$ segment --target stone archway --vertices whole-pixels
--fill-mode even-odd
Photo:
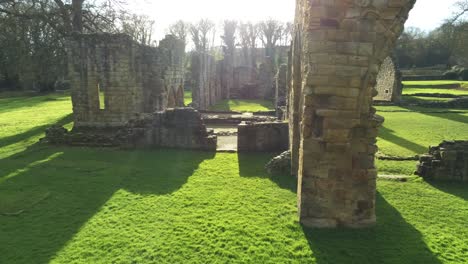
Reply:
[[[297,0],[295,27],[297,31],[293,46],[293,76],[290,111],[292,146],[293,166],[297,163],[298,187],[298,203],[300,220],[303,225],[311,227],[361,227],[375,224],[375,199],[377,170],[374,165],[374,156],[377,149],[375,144],[379,126],[384,120],[375,114],[376,110],[372,106],[372,97],[376,95],[375,86],[377,73],[382,62],[389,54],[403,30],[405,21],[416,0]],[[299,85],[296,76],[303,76]],[[300,72],[296,69],[300,65]]]

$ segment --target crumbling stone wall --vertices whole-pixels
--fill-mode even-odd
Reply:
[[[138,118],[131,121],[127,126],[123,137],[126,141],[125,145],[136,148],[161,147],[206,150],[215,151],[217,144],[217,138],[211,130],[207,130],[200,113],[196,110],[192,108],[173,108],[151,114],[142,115]]]
[[[233,85],[230,92],[231,98],[236,99],[253,99],[258,98],[259,94],[258,89],[258,73],[256,69],[252,67],[242,66],[234,68],[233,75]]]
[[[224,58],[221,60],[216,60],[212,55],[196,53],[192,57],[192,67],[191,71],[193,102],[194,107],[201,110],[208,110],[209,107],[224,99],[275,99],[275,66],[271,58],[265,57],[261,58],[263,62],[258,66],[252,60],[259,60],[258,56],[245,58],[239,53],[230,54],[227,50],[224,50]],[[285,49],[280,49],[283,53]]]
[[[375,88],[378,94],[374,98],[375,101],[380,101],[391,102],[398,103],[401,99],[402,91],[403,87],[402,82],[402,75],[395,60],[391,55],[385,59],[380,68],[380,70],[377,76],[377,83]]]
[[[429,148],[429,154],[420,156],[420,162],[418,165],[416,174],[424,178],[424,179],[433,180],[468,182],[468,141],[444,141],[438,146]]]
[[[283,64],[279,66],[279,68],[277,74],[275,78],[276,82],[275,89],[275,103],[277,111],[285,112],[284,108],[286,105],[287,90],[288,74],[288,65],[284,64]]]
[[[221,79],[222,77],[222,61],[216,61],[212,55],[205,53],[195,53],[192,57],[192,64],[191,68],[192,76],[192,94],[193,102],[192,100],[193,107],[199,110],[208,110],[210,106],[213,106],[223,98],[222,83]]]
[[[376,95],[375,84],[380,65],[389,54],[402,31],[409,12],[416,0],[381,0],[377,1],[365,0],[340,1],[318,0],[297,0],[296,19],[295,23],[296,33],[293,46],[293,88],[290,116],[293,139],[292,160],[297,159],[298,169],[298,205],[301,224],[313,227],[334,227],[338,226],[359,227],[375,224],[375,196],[377,171],[374,164],[374,156],[377,149],[375,144],[379,126],[384,119],[375,115],[376,110],[372,106],[372,98]],[[300,74],[302,78],[300,87],[297,78]],[[293,143],[299,143],[297,148]],[[296,115],[299,111],[301,118]]]
[[[261,123],[247,122],[245,123],[241,123],[238,127],[238,152],[279,152],[287,150],[289,145],[288,134],[288,122],[265,122]]]
[[[76,127],[108,127],[123,126],[136,113],[148,113],[176,106],[183,106],[183,89],[184,71],[183,67],[184,43],[171,36],[167,36],[157,48],[143,46],[132,40],[129,36],[122,34],[76,34],[68,41],[69,67],[72,90],[73,109]]]
[[[258,83],[258,99],[274,99],[275,91],[275,66],[272,60],[273,59],[271,59],[267,57],[264,62],[260,64],[259,68]]]
[[[192,108],[175,108],[150,114],[146,113],[137,114],[124,126],[118,129],[114,128],[104,127],[100,128],[78,127],[70,131],[62,127],[52,127],[46,130],[46,136],[43,141],[53,144],[61,145],[82,146],[116,147],[133,148],[159,148],[163,147],[170,148],[189,149],[215,151],[217,146],[217,138],[212,130],[207,130],[200,113]]]

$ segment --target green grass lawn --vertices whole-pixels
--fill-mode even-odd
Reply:
[[[25,150],[28,146],[37,142],[39,138],[44,137],[44,130],[52,124],[57,123],[71,127],[72,117],[71,115],[72,111],[71,101],[69,96],[65,94],[54,94],[42,96],[25,97],[18,95],[9,97],[4,94],[0,93],[0,158],[4,158],[11,155]]]
[[[295,178],[286,176],[268,177],[263,166],[273,154],[240,155],[172,150],[125,151],[112,149],[56,147],[34,144],[48,125],[57,122],[69,124],[71,108],[69,97],[55,95],[28,98],[0,98],[0,263],[274,263],[464,263],[468,257],[468,230],[465,223],[468,218],[468,185],[446,183],[428,183],[416,178],[405,183],[378,180],[377,212],[378,223],[375,227],[362,230],[317,230],[304,228],[298,223],[296,203]],[[426,122],[452,130],[466,129],[466,114],[442,116],[411,112],[407,109],[378,108],[387,119],[386,128],[379,143],[387,153],[398,153],[398,149],[414,153],[422,149],[416,146],[440,141],[429,136],[412,135],[410,129],[418,129],[428,132]],[[23,212],[10,217],[5,214]],[[411,136],[404,141],[398,137]],[[407,112],[392,112],[387,110],[398,110]]]
[[[184,102],[185,106],[190,105],[188,104],[192,103],[192,92],[190,91],[184,91]]]
[[[460,95],[464,95],[468,96],[468,90],[447,89],[443,89],[423,88],[404,88],[403,91],[403,95],[409,95],[421,93],[434,93],[447,94]]]
[[[211,107],[210,110],[215,111],[226,111],[247,112],[254,112],[274,110],[274,105],[272,101],[264,100],[224,100]],[[191,104],[192,100],[192,91],[185,91],[184,96],[185,105]]]
[[[264,100],[239,100],[224,100],[213,106],[210,110],[217,111],[227,111],[248,112],[254,112],[274,110],[274,105],[272,101]]]
[[[378,114],[385,117],[385,122],[380,130],[378,141],[379,151],[383,154],[393,156],[412,156],[427,153],[429,146],[437,145],[444,140],[464,140],[468,139],[468,110],[454,110],[450,113],[445,113],[448,109],[411,108],[406,108],[394,106],[378,106]],[[382,173],[399,174],[412,174],[415,169],[415,161],[396,162],[392,161],[378,161],[379,168]]]
[[[403,84],[407,86],[416,85],[430,85],[428,86],[437,85],[458,84],[462,84],[462,86],[467,85],[468,85],[468,81],[464,81],[448,80],[434,80],[430,81],[403,81]]]

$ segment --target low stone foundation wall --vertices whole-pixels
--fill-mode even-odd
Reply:
[[[217,142],[217,138],[211,130],[207,130],[200,113],[192,108],[174,108],[152,114],[139,114],[128,122],[126,126],[119,128],[108,128],[82,127],[69,131],[62,127],[51,127],[46,132],[46,136],[43,141],[51,144],[81,146],[96,146],[113,147],[136,148],[156,148],[160,147],[201,150],[216,151]]]
[[[167,110],[167,111],[156,113],[153,123],[154,136],[152,144],[156,146],[175,148],[182,148],[208,150],[216,151],[217,142],[217,138],[212,130],[208,131],[199,112],[190,108],[177,108]]]
[[[279,152],[288,150],[289,146],[289,128],[287,122],[266,122],[264,123],[243,123],[238,126],[238,152]]]
[[[426,179],[435,180],[442,180],[453,181],[468,182],[468,141],[445,141],[436,147],[430,147],[429,154],[420,156],[420,164],[418,164],[416,174]]]

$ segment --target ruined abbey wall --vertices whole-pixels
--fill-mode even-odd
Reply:
[[[375,88],[378,94],[374,98],[375,101],[393,102],[396,103],[401,100],[402,91],[403,87],[402,82],[402,75],[398,67],[396,60],[391,55],[385,59],[380,68],[380,70],[377,76],[377,82]]]
[[[199,110],[208,110],[210,106],[212,106],[224,98],[225,93],[222,89],[222,82],[223,76],[222,65],[223,61],[218,61],[211,55],[207,53],[193,53],[191,60],[192,99],[193,99],[192,103],[193,107]]]
[[[374,164],[374,156],[377,149],[375,144],[379,126],[384,120],[375,114],[376,110],[372,106],[372,98],[376,95],[375,84],[380,65],[393,49],[415,0],[357,0],[341,1],[319,0],[297,0],[295,27],[295,35],[293,47],[292,78],[290,111],[293,169],[297,169],[298,179],[298,204],[301,223],[306,226],[319,227],[334,227],[338,226],[359,227],[375,224],[375,199],[377,171]]]
[[[288,65],[286,64],[281,64],[278,69],[277,73],[275,77],[275,104],[277,109],[286,106],[286,101],[288,90]]]
[[[169,35],[161,41],[159,47],[149,47],[138,44],[128,36],[121,34],[80,34],[73,37],[68,43],[69,65],[72,90],[72,98],[75,121],[75,127],[105,127],[122,126],[137,113],[151,113],[155,111],[164,110],[170,107],[183,106],[183,89],[184,77],[183,60],[185,49],[182,42]]]
[[[258,68],[250,66],[234,66],[235,62],[229,54],[225,54],[224,60],[216,60],[215,57],[207,53],[193,53],[191,60],[191,76],[192,98],[193,99],[192,106],[199,110],[207,110],[220,101],[226,99],[260,99],[275,100],[275,67],[272,61],[268,58],[264,58],[264,62],[261,63]]]

